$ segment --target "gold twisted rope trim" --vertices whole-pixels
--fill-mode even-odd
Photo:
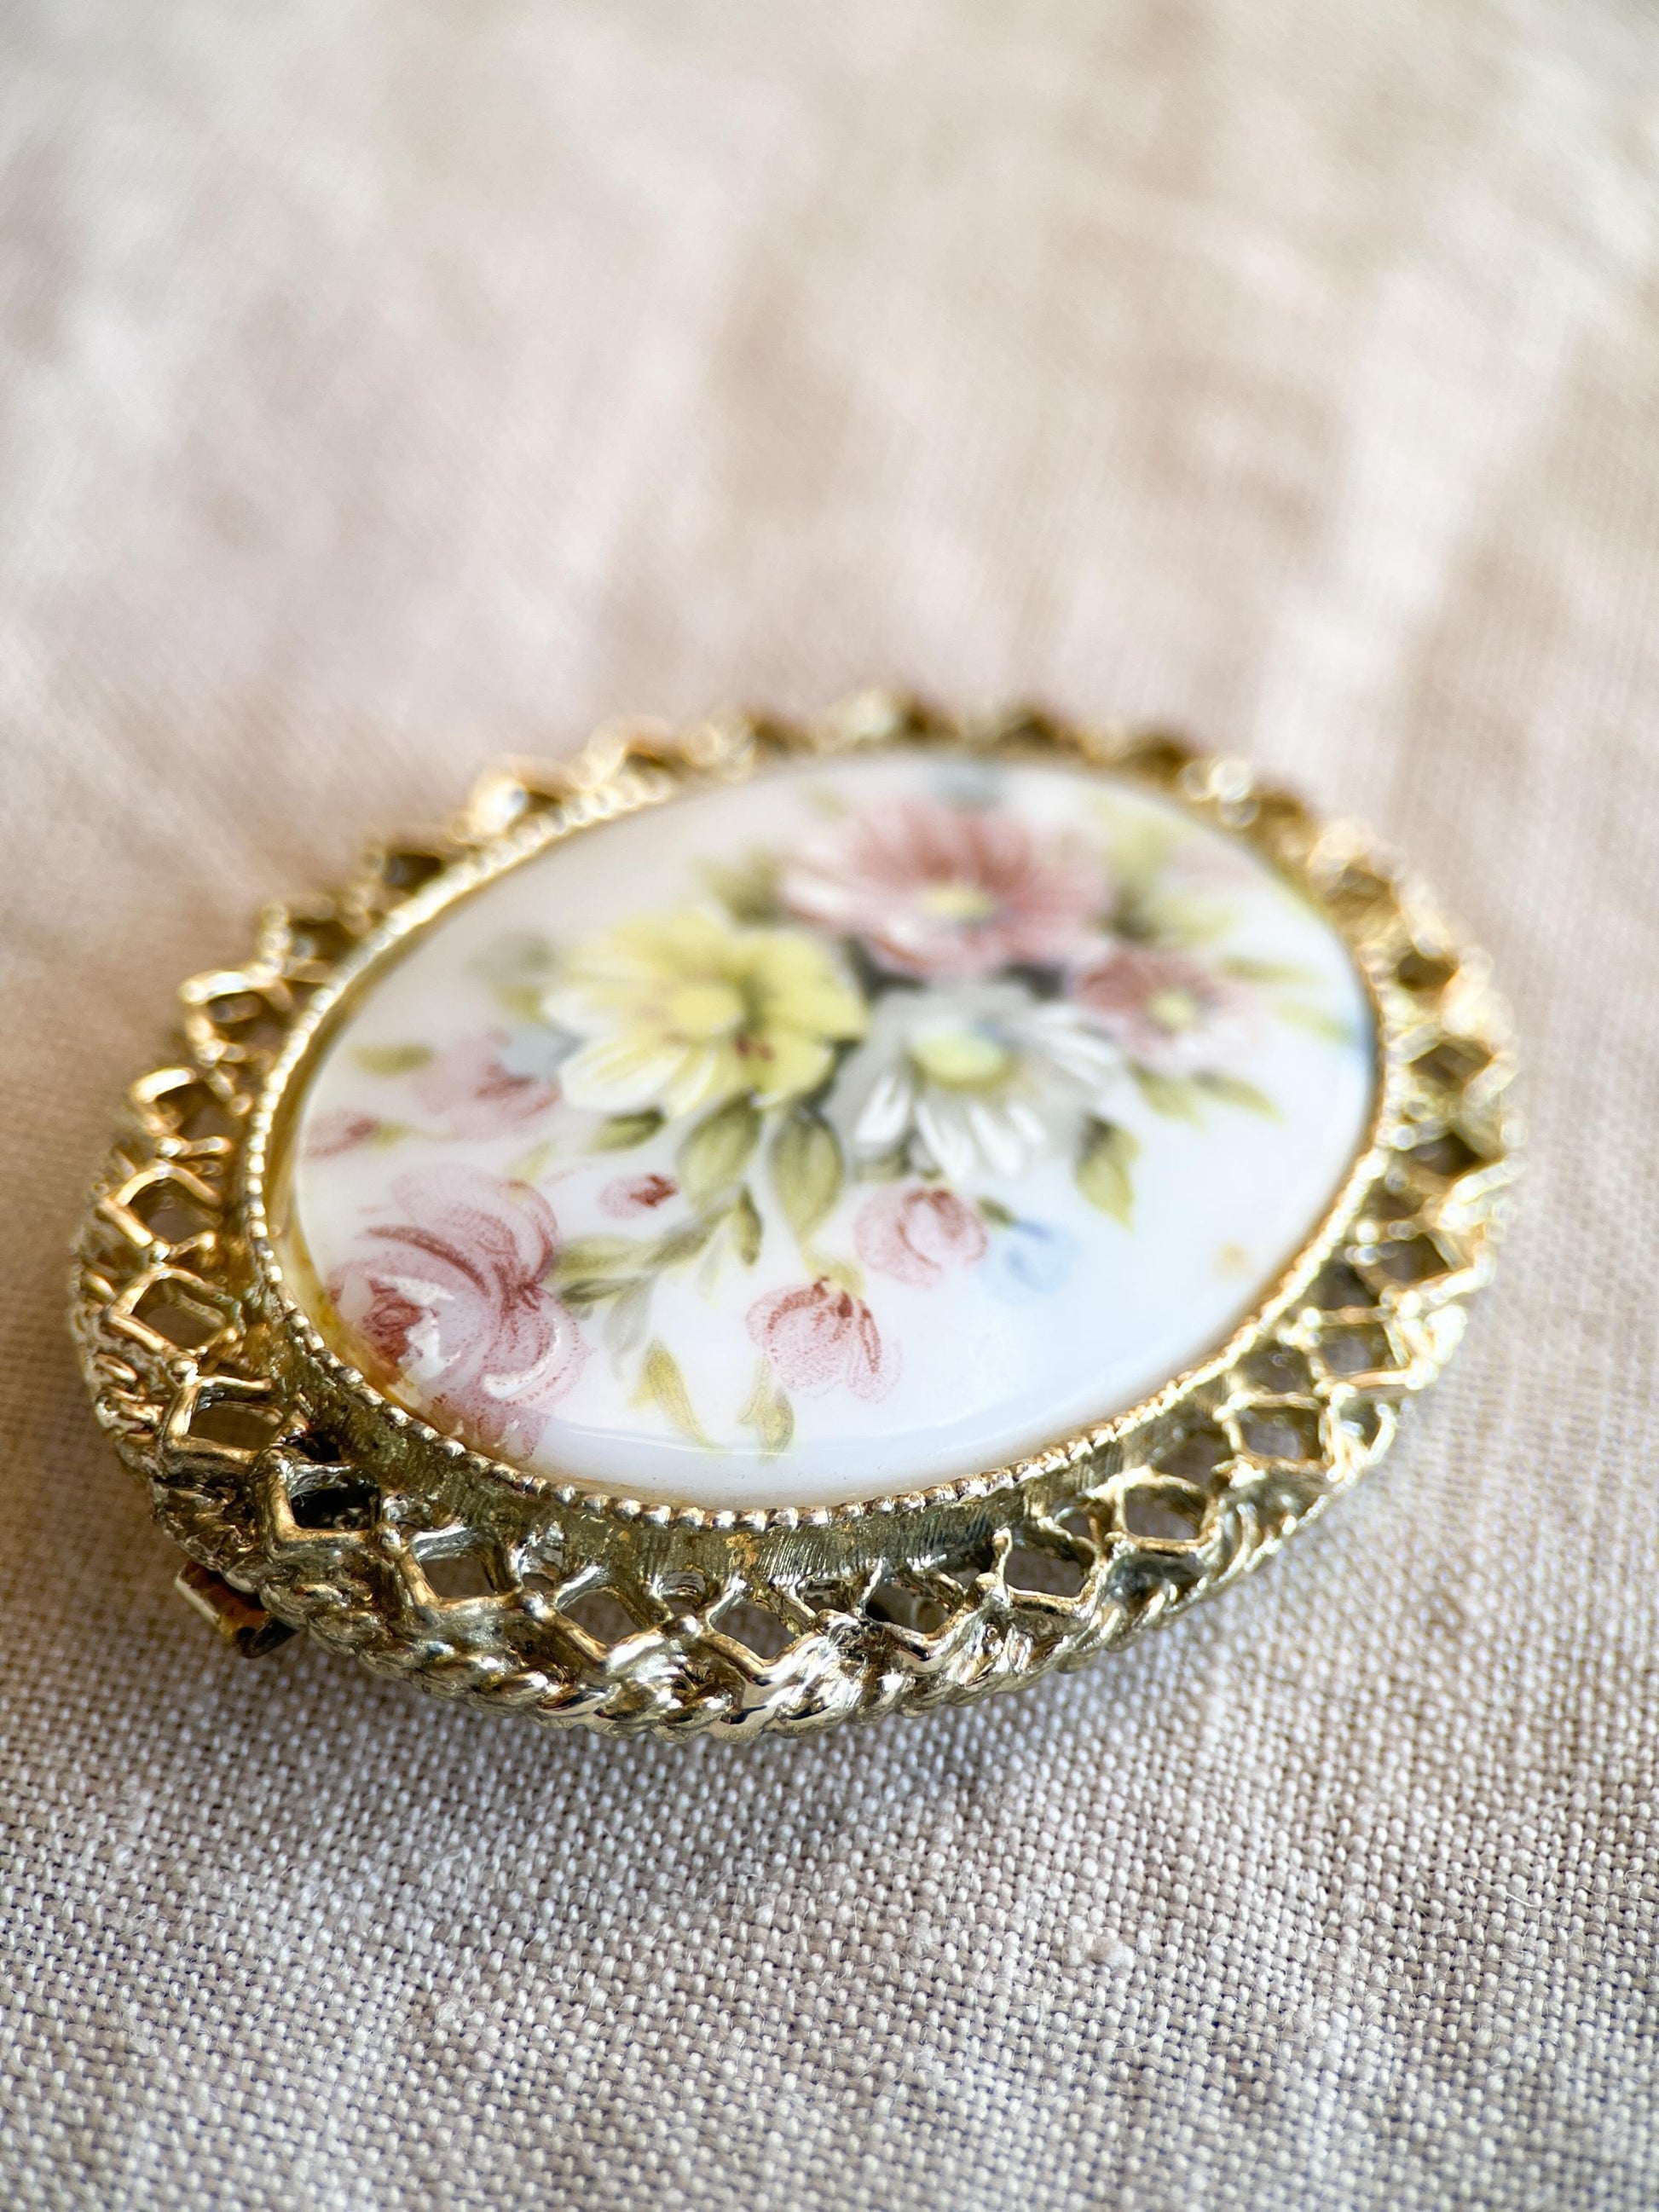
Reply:
[[[1191,1606],[1272,1553],[1389,1447],[1404,1400],[1434,1380],[1461,1336],[1468,1297],[1488,1279],[1512,1146],[1507,1024],[1483,957],[1462,942],[1425,890],[1349,826],[1319,823],[1295,797],[1164,734],[1078,730],[1024,710],[971,723],[886,694],[862,696],[808,727],[734,714],[678,733],[653,724],[607,727],[569,764],[510,766],[487,775],[450,832],[380,846],[340,894],[265,909],[252,959],[182,986],[182,1054],[138,1081],[76,1239],[71,1322],[98,1419],[149,1492],[156,1520],[190,1556],[189,1593],[221,1577],[243,1648],[264,1648],[286,1626],[438,1693],[618,1734],[750,1735],[954,1703],[1079,1665]],[[1069,759],[1133,778],[1248,842],[1309,896],[1345,939],[1369,987],[1381,1034],[1382,1076],[1373,1139],[1320,1237],[1217,1356],[1128,1413],[979,1479],[839,1509],[715,1512],[597,1494],[489,1461],[389,1405],[331,1355],[270,1279],[261,1196],[276,1067],[304,1053],[307,1005],[397,931],[396,913],[452,867],[483,872],[681,787],[745,777],[773,759],[898,744]]]

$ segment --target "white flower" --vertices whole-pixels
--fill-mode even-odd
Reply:
[[[1098,1106],[1122,1068],[1120,1050],[1062,1001],[1042,1002],[1018,983],[994,982],[942,989],[896,991],[879,1000],[866,1039],[841,1070],[825,1109],[854,1160],[883,1159],[908,1146],[912,1164],[957,1182],[981,1166],[1000,1175],[1018,1176],[1044,1152],[1071,1143],[1083,1114]]]

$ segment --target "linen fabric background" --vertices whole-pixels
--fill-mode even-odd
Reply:
[[[5,1199],[0,2198],[16,2208],[1649,2208],[1659,2199],[1655,1334],[1659,615],[1659,16],[1633,0],[839,2],[13,0],[0,9],[4,441],[0,498],[0,743],[4,745]],[[1499,958],[1528,1059],[1531,1170],[1498,1285],[1391,1462],[1247,1587],[1095,1671],[951,1715],[749,1748],[614,1744],[449,1709],[301,1644],[256,1666],[230,1657],[170,1592],[173,1559],[88,1416],[63,1326],[66,1242],[124,1085],[161,1046],[177,978],[240,954],[260,900],[337,878],[367,834],[441,817],[492,756],[564,748],[618,709],[686,716],[732,696],[808,709],[871,680],[1182,723],[1369,821],[1423,862]]]

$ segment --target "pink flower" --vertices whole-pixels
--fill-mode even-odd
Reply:
[[[896,1348],[884,1347],[868,1305],[823,1277],[814,1283],[771,1292],[758,1300],[749,1309],[748,1327],[751,1340],[765,1352],[786,1388],[815,1395],[842,1384],[860,1398],[874,1401],[885,1395],[897,1378],[899,1361]]]
[[[320,1159],[336,1157],[369,1140],[383,1125],[375,1116],[344,1108],[328,1109],[319,1115],[310,1128],[305,1146],[306,1158]]]
[[[632,1177],[617,1179],[607,1184],[600,1194],[599,1203],[603,1211],[614,1218],[627,1218],[655,1209],[678,1194],[679,1186],[674,1179],[659,1171]]]
[[[507,1031],[497,1029],[455,1042],[415,1074],[410,1087],[423,1109],[445,1119],[448,1133],[460,1139],[487,1139],[508,1133],[547,1111],[560,1097],[558,1084],[539,1077],[509,1073],[501,1057],[510,1042]]]
[[[864,1205],[854,1224],[854,1239],[859,1255],[867,1267],[913,1286],[930,1287],[940,1281],[948,1268],[974,1266],[984,1257],[988,1243],[986,1231],[977,1213],[952,1191],[944,1186],[889,1186],[873,1194]]]
[[[414,1388],[422,1403],[492,1448],[526,1431],[525,1415],[544,1411],[574,1383],[586,1352],[573,1318],[544,1285],[559,1243],[555,1217],[544,1199],[528,1186],[502,1182],[467,1167],[447,1164],[399,1177],[391,1187],[395,1220],[364,1230],[358,1253],[329,1279],[329,1294],[344,1322],[399,1381]]]
[[[873,957],[892,972],[920,979],[976,979],[1012,963],[1054,964],[1075,955],[1109,900],[1102,860],[1079,837],[1039,831],[1011,811],[944,805],[918,796],[829,824],[808,839],[782,875],[780,896],[794,914],[836,933],[861,937]]]
[[[1175,1077],[1208,1071],[1249,1048],[1254,1040],[1251,993],[1182,952],[1125,945],[1107,947],[1098,957],[1073,973],[1070,996],[1094,1026],[1114,1040],[1129,1060],[1157,1073]]]

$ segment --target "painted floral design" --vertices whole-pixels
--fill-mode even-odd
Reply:
[[[886,810],[857,813],[828,825],[804,843],[782,871],[779,896],[788,912],[837,935],[856,938],[879,967],[899,975],[936,981],[984,977],[1012,964],[1060,963],[1076,951],[1108,903],[1103,858],[1079,837],[1042,835],[1018,814],[994,805],[949,805],[918,794]]]
[[[326,1164],[360,1149],[408,1146],[423,1164],[398,1174],[328,1283],[338,1315],[372,1360],[400,1377],[420,1405],[493,1449],[532,1437],[592,1364],[692,1448],[732,1449],[734,1428],[773,1455],[790,1449],[799,1398],[875,1402],[896,1386],[923,1301],[957,1316],[1055,1297],[1084,1265],[1127,1264],[1142,1148],[1155,1125],[1164,1145],[1200,1146],[1215,1115],[1276,1112],[1249,1071],[1278,1028],[1329,1023],[1297,972],[1243,957],[1230,901],[1255,896],[1249,864],[1212,865],[1176,818],[1105,801],[1060,828],[1029,817],[991,770],[957,781],[918,774],[914,788],[813,818],[708,878],[708,891],[552,944],[522,933],[499,940],[468,972],[502,1018],[445,1039],[395,1038],[353,1051],[359,1091],[313,1117],[306,1157]],[[748,1374],[744,1393],[689,1349],[688,1298],[713,1302]]]
[[[458,1138],[490,1138],[540,1119],[559,1101],[557,1081],[516,1069],[508,1060],[514,1041],[507,1030],[499,1028],[459,1040],[412,1073],[410,1086],[418,1105]]]
[[[866,1200],[855,1220],[853,1239],[859,1256],[867,1268],[915,1287],[932,1287],[951,1269],[975,1266],[984,1257],[988,1246],[987,1230],[979,1214],[951,1189],[943,1185],[887,1186]]]
[[[830,1073],[836,1045],[860,1035],[866,1018],[863,1002],[824,945],[799,930],[736,927],[715,914],[692,911],[629,921],[575,954],[544,1007],[550,1019],[568,1028],[581,1042],[562,1072],[565,1092],[574,1104],[611,1114],[653,1108],[676,1117],[747,1094],[764,1107],[813,1090]]]
[[[1053,1224],[1016,1216],[999,1224],[991,1249],[991,1262],[986,1272],[988,1287],[1006,1303],[1020,1304],[1047,1298],[1066,1285],[1082,1250],[1078,1238]]]
[[[501,1182],[467,1167],[447,1164],[398,1177],[392,1187],[387,1218],[365,1226],[355,1256],[331,1277],[327,1291],[343,1321],[381,1364],[415,1389],[424,1408],[460,1423],[491,1447],[510,1442],[572,1388],[586,1351],[572,1316],[546,1286],[559,1248],[556,1220],[544,1197],[524,1185]]]
[[[818,1395],[842,1384],[859,1398],[873,1401],[885,1395],[897,1378],[898,1356],[895,1348],[884,1344],[868,1304],[824,1277],[811,1284],[783,1288],[757,1300],[748,1312],[748,1331],[786,1388],[806,1395]]]
[[[999,981],[926,992],[896,991],[881,1000],[865,1043],[848,1060],[830,1103],[830,1118],[854,1161],[874,1162],[896,1156],[920,1171],[960,1181],[981,1170],[1017,1176],[1041,1155],[1060,1143],[1085,1111],[1103,1106],[1122,1074],[1122,1055],[1065,1001],[1039,1000],[1022,983]]]
[[[640,1176],[617,1178],[605,1185],[599,1196],[600,1209],[613,1218],[625,1219],[652,1212],[678,1196],[679,1186],[673,1178],[657,1171]]]
[[[313,1159],[326,1159],[345,1153],[374,1139],[382,1126],[377,1116],[352,1108],[336,1108],[315,1116],[307,1133],[307,1156]]]
[[[1248,1053],[1254,1040],[1256,1009],[1251,990],[1185,951],[1135,945],[1116,945],[1103,948],[1073,971],[1068,981],[1071,998],[1085,1019],[1114,1042],[1127,1060],[1158,1075],[1181,1078],[1224,1067]]]

